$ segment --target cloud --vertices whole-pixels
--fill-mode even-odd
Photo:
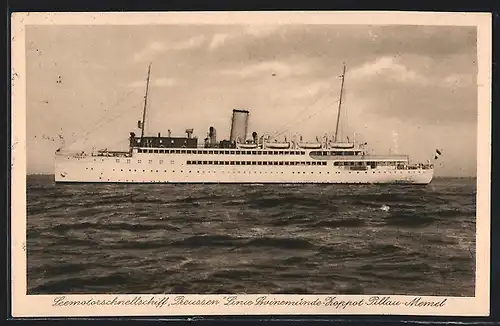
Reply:
[[[452,74],[442,79],[442,84],[445,86],[455,88],[467,87],[471,86],[475,83],[475,79],[473,75],[467,74]]]
[[[443,83],[444,78],[433,79],[431,84],[408,84],[389,80],[371,81],[366,80],[361,83],[347,85],[347,98],[346,105],[356,110],[361,110],[366,117],[373,116],[398,119],[427,126],[434,125],[461,125],[475,123],[477,116],[477,87],[465,87],[456,92],[456,87],[451,87]]]
[[[429,83],[428,78],[416,71],[408,68],[408,67],[398,62],[398,60],[394,57],[380,57],[374,61],[366,63],[358,67],[351,70],[349,74],[349,78],[358,79],[363,79],[369,77],[383,77],[391,79],[398,82],[415,83],[424,85]]]
[[[255,37],[261,37],[268,36],[276,32],[282,26],[278,25],[250,25],[245,27],[244,32],[251,35]]]
[[[251,25],[249,26],[245,26],[241,32],[223,33],[217,33],[213,35],[210,42],[208,46],[209,50],[213,50],[223,45],[227,44],[228,41],[233,39],[242,38],[249,35],[254,38],[266,37],[276,32],[280,27],[279,25]]]
[[[237,42],[250,42],[255,41],[259,39],[264,39],[270,36],[276,32],[281,27],[278,25],[249,25],[242,27],[244,28],[239,27],[229,32],[219,32],[211,36],[211,40],[208,44],[208,49],[211,51],[221,48],[235,42],[237,43],[231,45],[237,46],[237,44],[241,45],[242,44]]]
[[[322,81],[317,81],[311,83],[303,84],[302,83],[303,87],[294,87],[291,91],[288,97],[296,99],[301,99],[310,98],[316,96],[321,93],[332,89],[333,85],[332,82]]]
[[[139,62],[139,61],[143,61],[149,58],[158,53],[160,53],[166,50],[166,46],[164,44],[157,42],[152,42],[144,49],[134,54],[134,61]]]
[[[187,50],[193,49],[199,47],[204,43],[206,39],[202,34],[198,36],[194,36],[190,38],[176,43],[174,42],[166,44],[167,43],[161,43],[156,41],[152,42],[142,50],[134,54],[133,58],[135,62],[145,61],[160,53],[164,53],[170,50],[176,51]]]
[[[260,75],[265,76],[284,77],[288,77],[294,75],[302,75],[306,74],[310,71],[310,67],[305,64],[287,64],[283,62],[275,61],[267,61],[249,65],[241,68],[235,68],[219,71],[220,74],[227,75],[237,76],[243,78],[247,78],[256,76]]]
[[[204,42],[206,38],[202,35],[198,36],[195,36],[190,38],[186,40],[170,46],[170,49],[175,50],[186,50],[196,48],[201,46]]]
[[[230,34],[216,33],[212,38],[212,39],[209,44],[209,49],[212,50],[213,50],[224,44],[226,40],[230,37]]]
[[[351,70],[348,74],[348,78],[357,81],[368,82],[373,83],[372,79],[377,79],[381,82],[388,83],[393,82],[417,85],[422,87],[426,86],[430,86],[450,88],[462,88],[474,86],[475,80],[475,76],[473,72],[469,73],[453,73],[446,75],[436,74],[436,72],[425,72],[429,69],[420,68],[411,68],[407,65],[401,63],[402,59],[394,57],[388,57],[384,56],[370,62],[361,65]]]

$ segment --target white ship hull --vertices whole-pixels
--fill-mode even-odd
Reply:
[[[60,154],[56,155],[55,170],[55,181],[74,183],[84,182],[99,183],[312,183],[343,184],[370,184],[374,183],[403,184],[429,184],[433,177],[433,169],[396,169],[395,167],[383,166],[360,171],[350,170],[343,167],[334,166],[333,161],[323,161],[322,165],[251,165],[257,158],[251,155],[209,155],[201,157],[196,155],[161,154],[157,155],[134,153],[133,157],[111,157],[64,155]],[[318,161],[306,156],[271,157],[260,156],[259,159],[270,162],[286,160],[289,164],[308,161],[317,163]],[[202,160],[207,163],[216,161],[218,164],[229,160],[241,162],[249,162],[249,165],[231,165],[197,164],[195,160]],[[188,164],[189,160],[195,164]]]

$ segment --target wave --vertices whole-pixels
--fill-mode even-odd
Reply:
[[[291,250],[304,249],[311,249],[317,247],[310,241],[305,239],[289,238],[277,238],[263,237],[261,238],[253,239],[246,243],[246,246],[252,247],[267,247],[283,249]]]
[[[426,187],[363,185],[149,185],[54,185],[52,181],[39,179],[34,183],[28,182],[27,231],[28,293],[265,293],[307,293],[368,294],[372,293],[437,295],[474,295],[475,196],[472,182],[440,180]],[[388,211],[380,210],[383,205],[391,206]]]

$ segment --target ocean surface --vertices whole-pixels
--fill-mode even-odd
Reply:
[[[207,293],[367,294],[392,294],[473,296],[475,287],[475,209],[476,179],[436,179],[428,186],[382,185],[239,185],[100,184],[55,185],[52,176],[27,176],[27,244],[28,294],[85,293]]]

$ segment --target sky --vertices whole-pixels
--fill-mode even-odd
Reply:
[[[69,150],[88,150],[92,149],[127,150],[129,132],[141,133],[136,124],[142,118],[148,66],[151,62],[151,72],[146,124],[146,134],[166,134],[169,128],[173,135],[183,136],[186,128],[194,128],[194,133],[202,142],[211,126],[216,127],[218,140],[229,138],[232,109],[246,109],[250,111],[249,132],[280,134],[278,138],[297,133],[309,141],[335,131],[342,70],[345,62],[346,72],[341,112],[342,135],[349,135],[359,142],[366,142],[373,153],[389,153],[408,154],[412,162],[432,160],[436,148],[443,154],[436,163],[436,176],[476,176],[477,88],[476,27],[447,26],[290,25],[209,25],[75,26],[47,25],[26,27],[27,119],[27,174],[53,173],[54,151],[61,146]]]

